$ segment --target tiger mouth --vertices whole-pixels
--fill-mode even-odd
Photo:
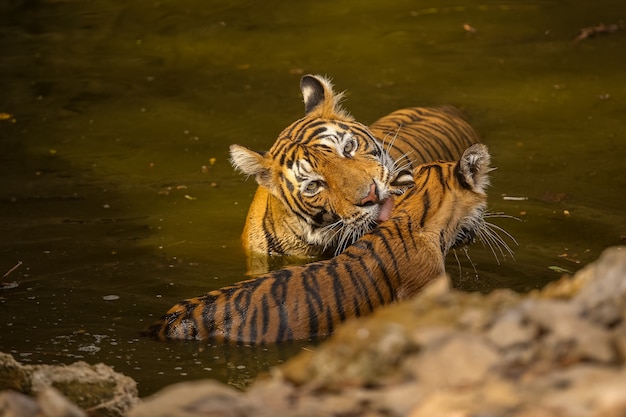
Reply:
[[[466,246],[474,242],[476,238],[477,232],[476,228],[469,228],[463,227],[457,234],[454,241],[451,246],[451,249],[456,249],[461,247]]]
[[[394,200],[391,196],[379,202],[379,212],[377,217],[375,221],[379,223],[389,219],[393,209],[394,205]]]

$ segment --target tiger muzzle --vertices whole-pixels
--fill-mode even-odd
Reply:
[[[361,200],[359,206],[368,206],[376,204],[380,202],[378,186],[373,182],[370,186],[370,188],[368,194],[362,199]]]

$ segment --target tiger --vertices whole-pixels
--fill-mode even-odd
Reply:
[[[413,175],[415,186],[397,198],[395,208],[390,218],[362,237],[343,252],[333,258],[282,269],[209,292],[201,296],[185,300],[173,306],[159,320],[144,331],[144,335],[161,341],[172,339],[223,341],[250,344],[264,344],[316,338],[328,335],[342,322],[349,318],[367,315],[380,306],[406,299],[416,294],[424,285],[445,273],[444,259],[450,249],[466,245],[477,239],[484,240],[485,216],[490,167],[490,155],[485,144],[474,144],[468,148],[458,162],[432,162],[417,167]]]
[[[300,84],[305,107],[305,116],[285,128],[267,152],[257,152],[236,144],[230,146],[230,161],[237,170],[256,179],[258,186],[248,211],[242,235],[242,245],[248,258],[250,275],[255,269],[266,270],[265,259],[275,255],[305,258],[327,256],[338,253],[389,216],[392,210],[393,196],[401,194],[413,185],[412,167],[422,163],[438,160],[457,161],[465,148],[481,139],[456,108],[449,106],[430,108],[417,107],[398,110],[374,122],[369,128],[355,120],[340,104],[344,94],[335,92],[329,78],[318,75],[304,75]]]

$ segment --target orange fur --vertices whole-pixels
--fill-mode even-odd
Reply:
[[[268,272],[268,257],[275,255],[289,255],[299,257],[313,257],[338,253],[376,225],[386,199],[405,191],[412,185],[411,170],[414,165],[437,160],[453,161],[458,159],[466,147],[479,141],[478,135],[464,119],[459,111],[451,107],[402,109],[385,116],[368,127],[356,121],[339,105],[343,94],[334,93],[332,83],[325,77],[308,75],[302,78],[301,88],[304,99],[306,115],[283,130],[268,152],[258,153],[237,145],[231,145],[231,160],[234,166],[246,175],[254,176],[259,185],[248,212],[242,236],[242,244],[249,257],[249,273]],[[320,183],[319,191],[314,195],[307,195],[305,191],[310,182]],[[352,139],[358,148],[351,154],[341,152],[351,145]],[[372,199],[372,183],[377,191]],[[362,204],[369,199],[373,204]]]
[[[351,317],[365,315],[382,305],[408,298],[415,294],[428,282],[444,273],[444,260],[449,248],[470,243],[483,224],[490,158],[485,145],[475,144],[466,150],[458,162],[434,162],[417,167],[415,171],[415,186],[397,199],[391,218],[363,237],[339,255],[331,259],[279,270],[183,301],[174,306],[156,323],[147,330],[145,334],[160,340],[170,339],[225,340],[249,343],[269,343],[323,336],[331,333],[338,324]]]

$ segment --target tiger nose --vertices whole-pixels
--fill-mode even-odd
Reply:
[[[378,188],[376,184],[372,183],[370,186],[369,192],[368,192],[367,196],[362,199],[360,203],[361,206],[371,205],[375,204],[379,202],[378,192]]]

